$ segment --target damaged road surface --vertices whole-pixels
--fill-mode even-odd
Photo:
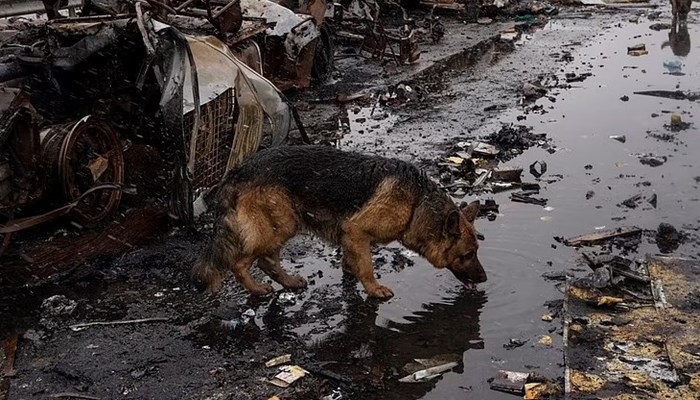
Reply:
[[[0,399],[62,398],[139,399],[442,399],[590,398],[691,399],[699,391],[697,337],[700,175],[695,155],[700,147],[697,74],[700,69],[698,6],[693,2],[685,25],[672,26],[671,3],[659,1],[630,5],[608,0],[591,5],[542,4],[512,1],[484,2],[480,11],[458,1],[402,8],[392,5],[379,10],[353,1],[323,15],[336,24],[335,70],[328,81],[286,92],[314,142],[416,162],[458,202],[479,199],[483,210],[475,226],[482,238],[478,255],[490,279],[473,291],[464,290],[451,276],[395,243],[373,249],[375,273],[398,294],[387,303],[368,300],[357,283],[343,279],[341,252],[304,235],[293,240],[281,255],[284,268],[305,277],[310,287],[298,292],[277,291],[267,297],[251,297],[231,278],[217,295],[199,294],[192,286],[188,273],[211,233],[207,213],[197,220],[195,200],[227,168],[264,145],[279,144],[294,132],[293,112],[266,67],[263,47],[260,56],[227,42],[260,18],[244,19],[239,32],[222,35],[209,19],[205,2],[173,4],[175,13],[142,3],[144,36],[135,9],[126,16],[38,24],[50,40],[23,42],[20,34],[2,48],[2,66],[20,62],[22,74],[3,84],[2,99],[13,112],[3,115],[3,137],[0,188],[12,194],[1,199],[3,224],[65,207],[96,184],[114,183],[114,154],[123,153],[123,191],[94,192],[59,218],[14,234],[0,261]],[[63,181],[43,178],[55,171],[65,137],[110,131],[117,141],[73,160],[78,193],[62,191]],[[110,217],[95,225],[80,222],[74,210],[107,201],[110,193],[122,193]],[[53,262],[82,260],[105,243],[120,243],[120,252],[78,262],[59,275]],[[253,40],[259,47],[276,29],[263,24]],[[314,2],[302,2],[292,14],[310,13]],[[60,252],[81,234],[72,256]],[[208,26],[207,34],[192,30],[192,20]],[[194,223],[173,227],[173,215],[181,223],[190,214]],[[255,129],[238,148],[239,132]],[[465,24],[451,9],[464,7]],[[281,56],[287,41],[280,37],[276,54]],[[221,148],[212,132],[226,133]],[[411,57],[411,44],[417,44],[421,57]],[[216,13],[228,2],[211,2]],[[54,148],[41,141],[55,136]],[[133,237],[156,237],[142,243]]]

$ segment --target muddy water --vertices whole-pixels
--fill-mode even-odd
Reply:
[[[465,293],[450,275],[436,271],[419,258],[411,257],[415,264],[396,274],[390,267],[380,267],[381,282],[393,288],[397,296],[389,302],[373,306],[358,299],[335,317],[334,328],[315,336],[313,330],[299,332],[314,344],[318,356],[329,361],[328,368],[347,373],[363,363],[370,375],[401,377],[403,365],[413,358],[432,358],[456,353],[464,364],[432,384],[388,384],[377,388],[376,398],[475,399],[507,399],[513,397],[489,390],[487,380],[499,369],[540,372],[551,377],[561,376],[562,366],[560,324],[543,322],[540,317],[548,312],[544,302],[563,298],[554,283],[543,280],[542,273],[583,268],[576,251],[564,247],[552,239],[630,224],[652,231],[661,222],[669,222],[693,237],[700,226],[700,196],[697,178],[700,174],[694,155],[700,147],[698,103],[635,95],[636,90],[677,90],[700,91],[700,43],[692,43],[689,55],[678,57],[664,44],[669,32],[649,30],[650,21],[641,16],[639,23],[629,23],[620,15],[621,26],[610,27],[583,48],[573,52],[574,60],[563,71],[577,73],[592,72],[593,76],[569,90],[554,92],[554,103],[545,97],[537,102],[547,113],[529,113],[524,121],[516,121],[523,108],[509,109],[474,131],[472,135],[486,135],[498,129],[503,121],[530,125],[552,138],[558,150],[553,155],[541,149],[532,149],[508,163],[526,167],[537,159],[547,161],[548,171],[544,177],[542,197],[549,199],[547,207],[509,202],[508,192],[492,196],[501,205],[499,217],[494,222],[478,221],[477,228],[487,236],[479,252],[490,278],[476,293]],[[350,129],[345,146],[411,157],[410,152],[414,145],[393,146],[392,128],[399,118],[391,116],[380,123],[372,122],[369,108],[349,112]],[[444,121],[471,118],[461,114],[458,101],[449,113],[431,123],[432,133],[452,128],[457,134],[464,133]],[[573,28],[555,20],[525,43],[521,51],[537,45],[539,37]],[[656,208],[644,201],[633,210],[617,204],[636,194],[658,196]],[[680,114],[691,127],[678,133],[668,130],[672,112]],[[653,167],[641,164],[638,155],[651,153],[668,158],[662,166]],[[676,254],[692,257],[699,256],[696,236],[676,250]],[[631,258],[659,252],[649,234]],[[627,56],[627,47],[643,42],[650,53],[639,57]],[[670,74],[663,61],[680,60],[683,74]],[[527,339],[525,346],[510,350],[503,347],[512,338]],[[700,38],[698,25],[690,22],[690,38]],[[552,336],[553,347],[537,343],[544,334]],[[625,144],[608,138],[612,135],[626,135]],[[389,257],[381,253],[374,259],[380,264]],[[533,182],[535,178],[525,171],[524,179]],[[412,140],[422,141],[415,130]],[[587,201],[586,192],[596,193]],[[435,137],[424,139],[434,143]]]

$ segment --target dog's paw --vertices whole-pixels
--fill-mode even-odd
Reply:
[[[303,288],[307,287],[307,281],[302,277],[298,275],[291,275],[287,280],[283,286],[288,289],[303,289]]]
[[[271,284],[267,283],[262,283],[257,285],[249,291],[252,293],[250,294],[262,296],[267,295],[273,292],[274,290]]]
[[[387,287],[385,286],[380,285],[370,290],[367,290],[368,296],[383,300],[387,300],[393,297],[394,295],[393,291]]]

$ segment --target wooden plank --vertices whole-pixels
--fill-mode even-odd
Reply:
[[[597,243],[619,237],[635,236],[633,235],[641,234],[642,230],[636,227],[621,227],[621,228],[605,230],[577,236],[569,238],[564,240],[564,244],[568,246],[576,246],[596,244]]]

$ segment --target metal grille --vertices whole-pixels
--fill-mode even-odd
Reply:
[[[258,103],[244,104],[239,104],[239,111],[240,113],[236,127],[233,151],[228,163],[228,168],[230,169],[240,164],[255,153],[259,147],[262,140],[262,135],[264,116],[263,109]]]
[[[226,172],[233,143],[234,135],[233,123],[234,101],[233,89],[228,89],[213,100],[201,106],[199,132],[196,144],[193,184],[195,189],[206,187],[210,187],[221,179]],[[184,115],[185,143],[189,144],[194,120],[194,110]]]

